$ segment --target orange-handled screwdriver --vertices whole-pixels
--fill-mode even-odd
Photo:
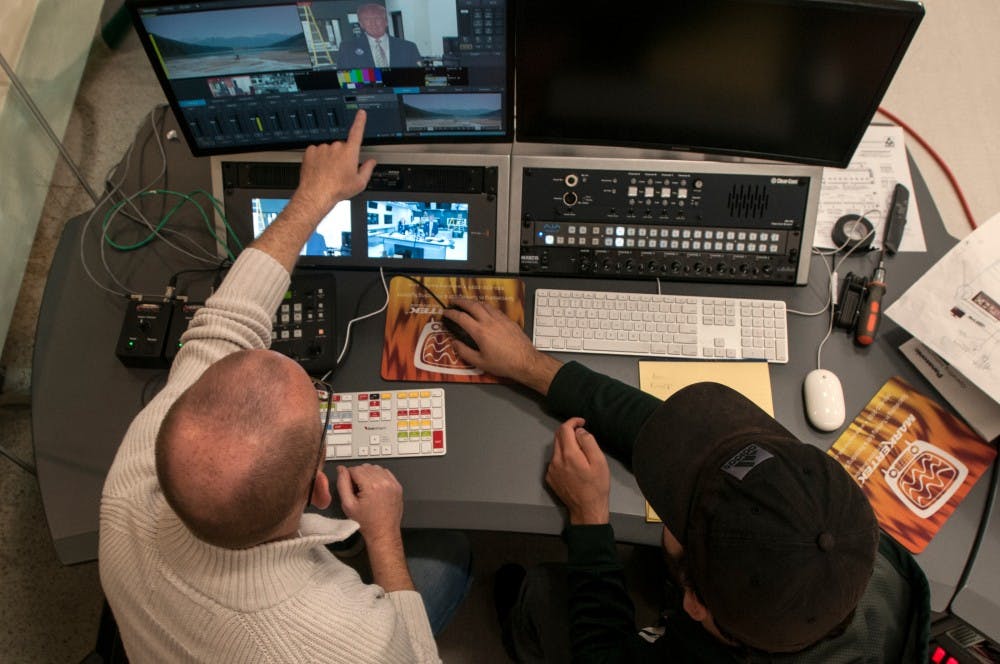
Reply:
[[[855,339],[859,345],[866,346],[874,342],[880,323],[882,313],[881,308],[881,301],[886,291],[884,261],[880,257],[880,261],[867,287],[866,299],[857,323]]]

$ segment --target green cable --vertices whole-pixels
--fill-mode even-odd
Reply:
[[[217,235],[207,213],[204,208],[193,196],[200,194],[207,198],[220,216],[229,236],[231,236],[236,246],[242,251],[242,245],[232,228],[229,224],[218,200],[208,192],[202,189],[196,189],[189,194],[168,190],[155,189],[142,192],[117,203],[111,207],[106,214],[102,223],[102,233],[105,240],[110,246],[120,251],[131,251],[145,246],[155,239],[174,214],[186,203],[190,203],[196,207],[204,220],[209,233],[219,246],[223,247],[231,260],[235,260],[235,256],[229,248],[229,244]],[[109,233],[109,227],[112,219],[121,209],[135,198],[140,198],[151,195],[164,195],[175,196],[181,199],[177,204],[173,206],[146,237],[132,244],[121,244],[112,239]]]

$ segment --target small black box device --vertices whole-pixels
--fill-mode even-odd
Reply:
[[[133,299],[129,301],[115,353],[124,366],[142,368],[164,368],[169,364],[164,358],[164,349],[173,308],[172,303],[166,299],[158,301]]]
[[[164,348],[164,358],[169,365],[182,347],[181,336],[187,329],[190,322],[198,310],[203,307],[203,303],[194,303],[179,299],[172,303],[173,311],[170,321],[169,330]]]

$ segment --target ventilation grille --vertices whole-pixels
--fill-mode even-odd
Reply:
[[[246,163],[245,168],[245,180],[243,184],[247,186],[262,188],[295,189],[298,185],[300,165],[296,163],[281,164],[269,163]]]
[[[735,185],[729,194],[727,203],[730,215],[735,218],[754,219],[762,218],[768,209],[769,201],[769,195],[768,188],[763,185]]]

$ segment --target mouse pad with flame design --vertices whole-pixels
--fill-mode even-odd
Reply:
[[[381,370],[384,380],[401,380],[427,382],[443,381],[477,383],[496,383],[500,380],[467,364],[458,357],[451,343],[451,336],[440,323],[442,307],[425,289],[404,277],[395,277],[391,280]],[[524,328],[524,284],[520,279],[481,277],[446,277],[428,276],[417,278],[446,305],[456,296],[477,300],[502,311],[520,326]]]
[[[900,378],[894,377],[887,382],[827,452],[844,466],[867,495],[882,528],[913,553],[921,552],[996,456],[996,450],[980,438],[964,423],[933,401],[916,392]]]

